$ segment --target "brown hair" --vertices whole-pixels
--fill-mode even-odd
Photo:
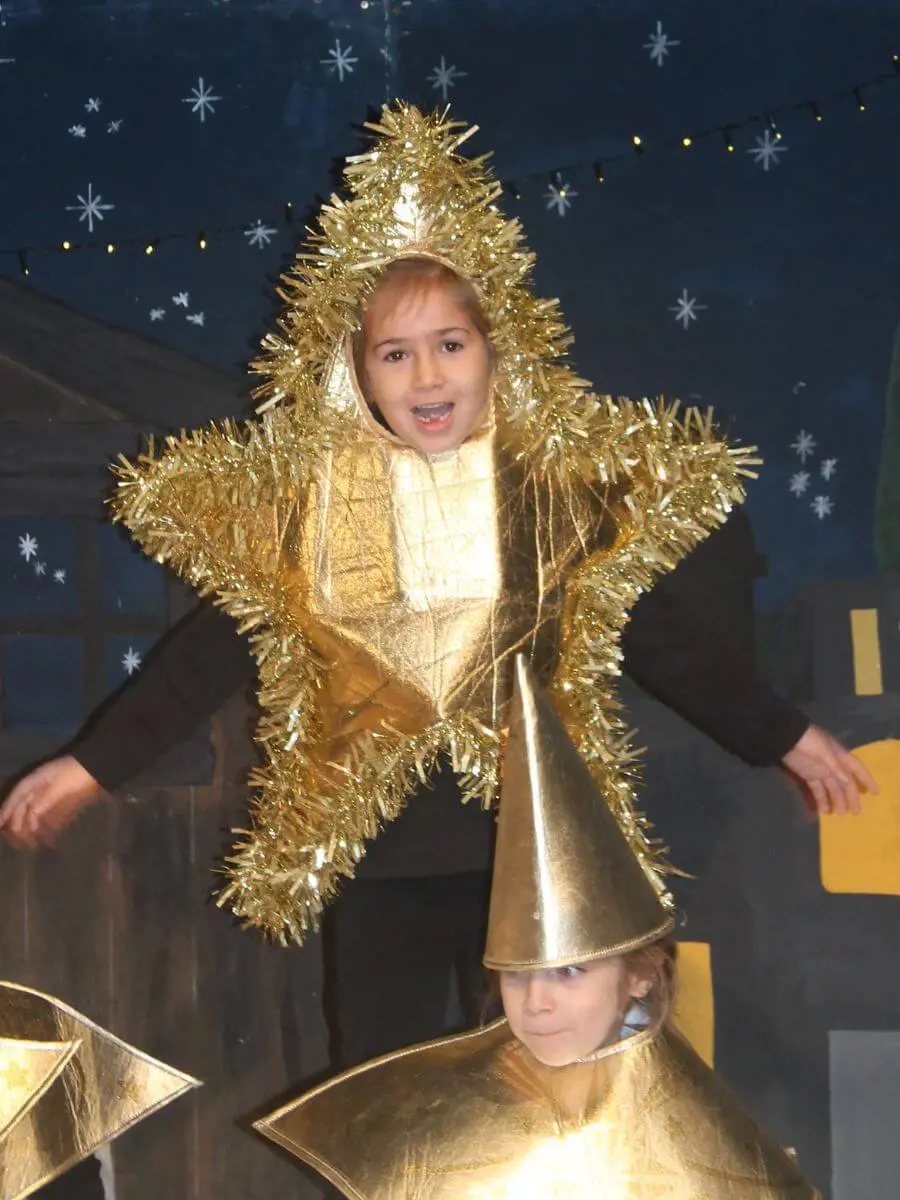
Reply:
[[[676,977],[677,943],[669,937],[665,937],[621,956],[627,969],[651,981],[651,987],[644,1001],[654,1022],[671,1018],[676,996]],[[482,1021],[490,1020],[502,1013],[499,972],[487,969],[482,1014]]]
[[[624,955],[624,961],[628,970],[649,981],[651,986],[644,1001],[655,1019],[664,1019],[672,1013],[676,992],[676,975],[677,945],[673,939],[666,937]]]
[[[370,305],[375,296],[391,292],[396,294],[397,299],[414,294],[421,294],[436,286],[449,290],[476,330],[486,341],[490,355],[494,357],[490,337],[491,327],[474,286],[450,267],[438,261],[422,256],[411,256],[396,259],[387,264],[369,299]],[[354,365],[360,386],[365,390],[364,356],[365,352],[365,309],[362,310],[358,327],[352,335],[352,349]]]

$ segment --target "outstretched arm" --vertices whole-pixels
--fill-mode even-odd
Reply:
[[[32,848],[49,842],[105,791],[112,792],[181,740],[237,690],[247,685],[253,676],[253,661],[244,639],[237,637],[233,621],[209,604],[204,604],[180,623],[147,658],[140,673],[93,717],[68,754],[41,765],[18,782],[0,809],[0,833],[15,845]]]
[[[748,593],[752,588],[755,547],[749,522],[742,510],[734,510],[728,520],[640,598],[623,633],[624,669],[639,685],[747,763],[762,766],[782,765],[807,792],[818,812],[859,812],[861,789],[876,793],[877,786],[862,763],[824,730],[811,725],[806,714],[779,696],[757,671],[752,630],[748,624]]]

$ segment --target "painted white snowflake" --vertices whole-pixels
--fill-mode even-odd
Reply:
[[[71,136],[78,139],[82,139],[86,137],[86,127],[81,124],[76,124],[69,127],[68,131]]]
[[[655,61],[659,67],[663,67],[665,57],[669,54],[670,48],[682,44],[677,40],[672,39],[662,30],[662,22],[657,20],[655,33],[651,33],[649,42],[644,44],[643,48],[649,51],[650,58]]]
[[[94,227],[94,221],[104,221],[104,213],[113,209],[114,205],[110,203],[103,203],[102,198],[99,194],[95,197],[92,192],[92,184],[88,183],[87,197],[77,193],[78,204],[66,205],[66,211],[76,211],[80,213],[79,221],[87,221],[89,232],[93,233]]]
[[[142,657],[140,653],[130,646],[123,657],[121,664],[124,671],[130,676],[142,666]]]
[[[205,122],[205,116],[207,111],[214,115],[215,110],[214,105],[222,99],[220,96],[213,94],[211,86],[205,86],[201,75],[196,86],[191,89],[192,95],[182,99],[182,102],[190,104],[192,113],[199,113],[201,122]]]
[[[205,326],[205,315],[203,311],[186,314],[186,320],[196,326],[201,327]]]
[[[812,500],[811,508],[817,517],[821,520],[833,513],[833,502],[829,497],[822,495],[818,495]]]
[[[766,172],[780,164],[777,155],[787,151],[788,147],[781,142],[777,135],[773,135],[771,130],[767,128],[762,137],[755,138],[756,146],[745,151],[752,156],[757,164],[761,164]]]
[[[38,541],[28,532],[18,538],[19,553],[28,562],[38,553]]]
[[[682,323],[683,328],[687,330],[692,322],[696,321],[698,312],[706,310],[707,305],[699,304],[696,297],[690,297],[686,288],[684,288],[675,306],[669,306],[668,311],[675,313],[675,320]]]
[[[838,458],[829,458],[822,461],[820,469],[821,475],[826,481],[830,481],[833,477],[836,471],[838,463]]]
[[[557,184],[550,184],[546,193],[544,193],[545,207],[548,211],[555,210],[560,217],[564,217],[571,204],[572,198],[577,197],[578,193],[567,184],[561,182]]]
[[[47,571],[47,562],[39,561],[34,564],[34,572],[36,576],[41,577],[45,576]]]
[[[89,113],[94,112],[99,112],[101,107],[101,102],[100,98],[89,98],[84,106],[86,111]]]
[[[258,219],[256,224],[244,231],[244,235],[248,239],[248,245],[257,246],[261,249],[265,247],[276,233],[276,229],[264,225],[262,221]]]
[[[65,584],[66,580],[66,569],[60,568],[53,571],[53,578],[56,583]]]
[[[447,66],[443,54],[440,60],[440,64],[434,68],[432,74],[427,77],[433,89],[441,91],[443,100],[447,100],[448,90],[454,87],[458,79],[466,76],[467,72],[459,70],[455,65]]]
[[[116,133],[120,130],[123,120],[121,119],[116,119],[109,122],[107,128],[107,133],[112,134]]]
[[[189,303],[189,293],[186,291],[182,291],[172,297],[172,300],[175,305],[180,306],[187,307]]]
[[[810,473],[805,471],[800,471],[792,475],[790,481],[790,490],[792,494],[798,497],[802,495],[806,492],[810,482]]]
[[[812,434],[802,429],[797,436],[796,440],[790,445],[801,460],[805,464],[808,458],[812,456],[816,448],[817,444]]]
[[[156,322],[162,320],[165,316],[166,309],[157,307],[150,310],[150,318],[151,322]]]
[[[353,73],[353,65],[358,62],[358,57],[351,57],[352,45],[343,50],[337,38],[333,49],[329,49],[327,58],[320,60],[320,63],[327,66],[329,70],[338,73],[339,82],[343,82],[345,73]]]

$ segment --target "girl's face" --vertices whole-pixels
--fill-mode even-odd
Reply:
[[[623,956],[615,956],[578,965],[559,968],[500,972],[500,987],[503,1005],[512,1032],[543,1065],[558,1067],[583,1059],[601,1047],[617,1039],[622,1022],[632,999],[646,996],[653,983],[629,968]]]
[[[364,366],[366,399],[377,408],[394,434],[424,454],[434,454],[458,448],[484,422],[487,412],[491,370],[491,361],[487,342],[448,287],[438,283],[407,289],[388,286],[376,292],[364,316]]]

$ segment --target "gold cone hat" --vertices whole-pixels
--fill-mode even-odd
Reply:
[[[525,659],[520,655],[516,659],[515,682],[503,774],[485,962],[493,970],[560,966],[634,950],[667,934],[674,924],[573,744],[547,695],[539,688]]]
[[[147,1116],[198,1084],[197,1080],[134,1049],[55,998],[6,982],[0,984],[0,1200],[21,1200],[56,1177]]]

